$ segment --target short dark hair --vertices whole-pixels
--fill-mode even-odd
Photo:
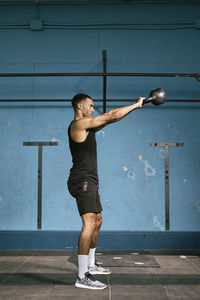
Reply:
[[[86,99],[86,98],[90,98],[91,100],[91,97],[89,95],[85,94],[76,94],[73,98],[71,102],[72,102],[72,107],[73,105],[74,110],[76,110],[77,106],[78,103]]]

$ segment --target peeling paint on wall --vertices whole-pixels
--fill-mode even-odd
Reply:
[[[106,200],[105,203],[107,207],[110,207],[111,206],[111,202],[108,200]]]
[[[142,155],[139,155],[138,158],[139,161],[144,164],[145,175],[146,174],[148,176],[155,176],[156,172],[156,169],[151,166],[147,160],[144,160]]]
[[[131,170],[127,170],[129,169],[125,166],[122,167],[122,168],[124,172],[127,172],[127,177],[133,180],[137,179],[136,178],[136,175],[134,171]]]
[[[159,217],[155,216],[153,218],[153,225],[157,227],[162,231],[166,230],[165,229],[163,225],[162,226],[158,220],[158,218]]]
[[[162,159],[166,158],[165,157],[165,153],[164,149],[160,149],[159,154]]]
[[[97,132],[97,135],[104,138],[105,134],[106,133],[102,130],[101,130]]]
[[[133,180],[135,180],[136,176],[136,175],[133,171],[129,170],[127,174],[127,178],[128,177]]]
[[[51,140],[51,142],[58,142],[60,141],[56,138],[54,136]]]
[[[126,166],[123,166],[123,169],[125,172],[129,170],[128,169]]]

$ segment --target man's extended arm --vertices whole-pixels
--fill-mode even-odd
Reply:
[[[97,131],[110,124],[114,122],[118,122],[119,121],[125,117],[131,112],[136,109],[142,107],[143,99],[145,98],[139,98],[137,102],[131,105],[113,109],[101,115],[95,117],[83,118],[79,121],[77,121],[77,126],[79,130],[85,130],[83,129],[93,128]]]

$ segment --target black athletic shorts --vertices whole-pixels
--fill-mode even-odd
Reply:
[[[98,213],[102,211],[102,207],[99,194],[98,191],[98,184],[95,183],[90,181],[86,181],[77,183],[73,183],[68,181],[68,189],[71,195],[75,198],[76,198],[77,205],[79,212],[80,216],[81,216],[86,213]]]

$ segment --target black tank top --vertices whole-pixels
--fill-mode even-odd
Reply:
[[[95,136],[95,132],[93,129],[89,129],[89,133],[87,136],[86,140],[83,142],[74,142],[71,137],[70,133],[70,129],[71,123],[68,129],[69,144],[72,157],[72,161],[73,165],[70,171],[69,181],[73,183],[73,182],[90,181],[97,183],[98,183],[97,159],[96,142]]]

